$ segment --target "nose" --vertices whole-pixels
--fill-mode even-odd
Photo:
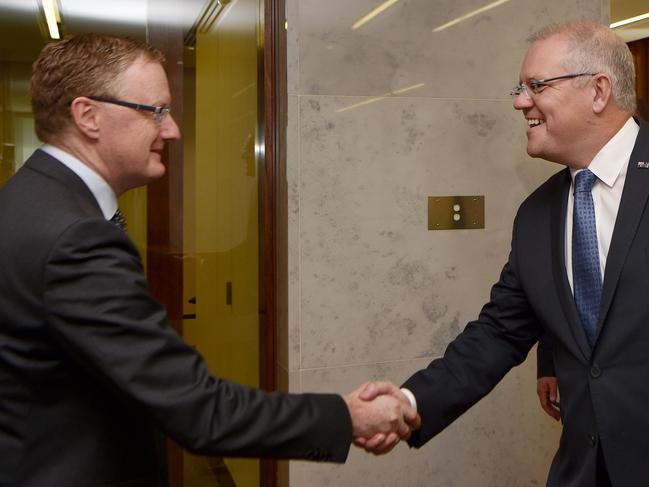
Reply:
[[[172,115],[168,114],[162,122],[160,133],[161,138],[165,140],[177,140],[181,138],[181,134],[179,128]]]
[[[520,92],[514,97],[513,102],[513,107],[517,110],[522,110],[530,107],[534,104],[533,99],[527,96],[524,92]]]

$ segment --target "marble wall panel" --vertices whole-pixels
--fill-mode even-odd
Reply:
[[[301,367],[307,368],[440,355],[449,341],[475,316],[488,297],[489,286],[496,280],[507,256],[513,215],[522,199],[560,166],[526,157],[523,135],[526,127],[521,114],[514,111],[509,102],[387,98],[349,110],[344,109],[365,100],[357,97],[300,97],[300,277]],[[427,231],[427,197],[435,195],[476,195],[486,195],[486,230]]]
[[[287,37],[286,41],[287,45],[287,94],[292,95],[297,93],[299,89],[300,70],[299,63],[299,38],[300,34],[299,27],[299,0],[288,0],[285,5],[286,11],[286,15]]]
[[[288,285],[288,316],[285,323],[281,323],[278,329],[278,360],[281,365],[288,370],[296,370],[300,362],[300,278],[300,228],[299,224],[300,204],[300,167],[299,162],[300,144],[299,127],[300,121],[299,100],[297,96],[290,95],[288,99],[287,114],[288,121],[287,130],[287,153],[286,171],[288,194],[287,208],[288,222]]]
[[[542,26],[552,22],[571,19],[603,19],[607,17],[593,0],[548,0],[541,2],[534,0],[510,1],[439,32],[432,32],[436,27],[493,2],[485,0],[401,0],[358,29],[351,29],[354,23],[383,2],[375,0],[302,0],[289,3],[300,5],[295,32],[289,36],[298,46],[299,73],[289,76],[299,87],[299,94],[379,95],[422,84],[420,88],[407,92],[412,96],[427,96],[449,98],[504,98],[517,78],[519,66],[527,47],[526,38]]]
[[[560,427],[543,413],[537,403],[535,392],[535,365],[533,359],[510,372],[494,391],[447,429],[420,449],[411,449],[405,444],[400,444],[387,456],[375,457],[353,447],[346,464],[341,466],[292,461],[290,480],[291,487],[334,486],[430,486],[461,487],[474,486],[487,487],[544,485],[550,463],[558,442]],[[323,392],[336,390],[342,393],[350,392],[367,379],[388,378],[398,383],[406,378],[414,371],[427,365],[428,359],[381,364],[302,371],[302,391]]]

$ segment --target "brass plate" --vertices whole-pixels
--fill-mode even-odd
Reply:
[[[430,196],[428,199],[428,230],[476,229],[483,229],[485,226],[484,215],[484,196]]]

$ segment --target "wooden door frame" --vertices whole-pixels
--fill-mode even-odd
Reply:
[[[263,17],[260,22],[262,44],[259,48],[260,68],[260,125],[264,133],[264,155],[258,166],[259,181],[260,257],[259,277],[260,295],[260,385],[265,390],[278,390],[277,328],[280,320],[286,320],[288,307],[287,238],[286,131],[287,110],[285,0],[263,0]],[[166,176],[147,187],[147,275],[152,295],[166,307],[171,324],[178,333],[182,335],[183,295],[183,146],[181,140],[168,143],[164,157],[167,167]],[[156,15],[161,0],[149,0],[149,42],[163,52],[167,58],[166,67],[172,98],[172,114],[182,130],[183,110],[183,27],[170,24]],[[182,449],[168,441],[167,464],[168,485],[173,487],[182,486]],[[261,487],[277,487],[277,461],[261,460]],[[163,2],[167,13],[170,7],[182,8],[181,0]]]
[[[285,321],[280,325],[286,327],[288,308],[288,256],[287,231],[288,227],[287,202],[288,197],[286,173],[286,134],[287,112],[285,0],[264,0],[263,37],[263,121],[265,145],[263,169],[260,173],[260,227],[261,231],[260,280],[260,386],[267,390],[278,390],[278,368],[277,339],[280,320]],[[276,487],[278,477],[277,461],[261,460],[261,487]]]
[[[646,38],[627,43],[632,53],[636,70],[636,92],[638,100],[638,108],[637,112],[644,120],[649,121],[649,38]]]

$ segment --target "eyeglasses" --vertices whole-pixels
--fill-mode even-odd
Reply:
[[[528,82],[522,82],[515,86],[510,93],[511,97],[516,97],[523,92],[526,98],[530,99],[535,95],[537,95],[553,82],[584,76],[593,76],[597,73],[577,73],[575,74],[570,74],[549,78],[538,80],[533,79]]]
[[[134,109],[153,113],[153,117],[156,122],[161,123],[171,110],[169,107],[156,106],[134,103],[117,99],[116,98],[101,96],[89,96],[90,99],[100,102],[113,104]]]

